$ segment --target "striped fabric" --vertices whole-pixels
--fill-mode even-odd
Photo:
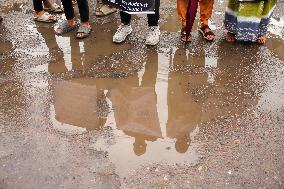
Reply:
[[[226,28],[229,33],[235,34],[237,40],[244,41],[250,41],[255,42],[259,36],[264,36],[267,32],[267,27],[269,23],[274,8],[277,0],[260,0],[253,2],[240,2],[237,0],[229,0],[228,6],[225,15],[225,19],[224,23]]]

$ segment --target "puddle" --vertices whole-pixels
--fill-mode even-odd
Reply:
[[[218,57],[217,52],[205,51],[192,57],[187,49],[179,48],[161,48],[157,51],[145,50],[143,68],[131,76],[121,79],[81,77],[52,83],[54,98],[50,112],[53,127],[62,134],[71,135],[83,134],[93,130],[99,132],[110,127],[113,136],[111,143],[107,142],[109,138],[102,135],[94,135],[91,139],[90,149],[107,152],[109,159],[114,163],[121,178],[128,175],[132,171],[147,163],[164,163],[173,165],[177,163],[192,165],[196,165],[200,158],[197,150],[200,144],[194,141],[194,136],[198,135],[199,127],[219,117],[224,117],[240,115],[247,111],[247,107],[256,106],[256,97],[249,97],[245,92],[241,94],[233,88],[227,88],[223,85],[235,79],[237,65],[232,65],[228,73],[223,75],[216,73],[218,66],[227,67],[230,61]],[[182,68],[189,66],[205,69],[203,72],[191,73]],[[240,74],[245,81],[241,85],[250,84],[249,73],[244,72]],[[244,91],[240,86],[236,85],[239,90]]]

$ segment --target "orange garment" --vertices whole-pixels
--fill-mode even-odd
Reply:
[[[200,23],[208,25],[208,21],[211,17],[213,8],[214,0],[199,0],[200,12]],[[177,0],[177,7],[178,13],[181,18],[182,22],[182,26],[185,27],[186,23],[186,13],[189,0]]]

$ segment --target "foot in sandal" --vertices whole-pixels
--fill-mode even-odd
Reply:
[[[201,24],[201,28],[200,26],[199,31],[203,36],[203,38],[207,40],[208,41],[214,41],[215,37],[215,35],[207,24]]]
[[[184,42],[191,42],[192,37],[190,33],[187,37],[187,35],[184,27],[183,29],[182,27],[181,32],[181,40]]]
[[[76,37],[78,39],[82,39],[88,37],[91,33],[92,29],[90,23],[88,22],[82,22],[80,25],[80,26],[77,32]]]
[[[62,13],[64,10],[62,7],[55,3],[49,5],[45,5],[48,6],[44,8],[45,11],[53,13]]]
[[[260,45],[264,45],[266,42],[266,37],[264,36],[260,36],[258,37],[256,42]]]
[[[227,42],[232,43],[236,42],[236,39],[235,34],[228,32],[227,31],[226,40]]]
[[[59,25],[55,31],[56,34],[58,35],[62,35],[66,33],[70,32],[78,28],[80,24],[76,21],[73,19],[65,21],[64,21],[61,23]]]
[[[52,15],[47,12],[43,11],[39,11],[41,12],[35,12],[34,15],[34,20],[39,22],[50,23],[56,22],[57,20],[56,16]]]
[[[105,4],[98,4],[98,7],[96,8],[95,15],[99,17],[106,16],[111,14],[117,11],[116,9]]]

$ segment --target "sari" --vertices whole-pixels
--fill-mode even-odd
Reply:
[[[261,0],[247,1],[229,0],[226,12],[225,13],[225,18],[224,22],[226,30],[230,33],[235,35],[236,40],[243,41],[249,41],[254,42],[259,38],[257,37],[265,36],[267,32],[269,23],[277,0]]]

